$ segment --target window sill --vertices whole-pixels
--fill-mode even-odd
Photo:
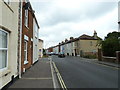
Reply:
[[[25,26],[29,31],[29,27],[25,25]]]
[[[6,70],[1,70],[0,73],[0,78],[1,78],[8,75],[8,74],[12,72],[8,69],[4,69]]]
[[[29,63],[28,62],[26,59],[24,62],[24,65]]]

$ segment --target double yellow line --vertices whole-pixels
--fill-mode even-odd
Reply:
[[[63,90],[67,90],[67,88],[59,72],[59,71],[56,66],[54,62],[52,62],[55,70],[57,74],[58,79],[59,79],[60,84]]]

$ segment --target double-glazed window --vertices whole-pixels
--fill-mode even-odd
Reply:
[[[8,33],[3,30],[0,29],[0,70],[6,68],[7,67],[7,63],[8,61],[7,60],[8,56],[7,52],[8,54]]]
[[[26,40],[24,40],[24,64],[27,64],[28,63],[27,56],[28,58],[27,49],[28,41]]]
[[[28,27],[28,10],[26,8],[25,13],[25,26]]]

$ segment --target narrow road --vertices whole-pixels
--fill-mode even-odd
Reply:
[[[83,60],[79,57],[73,57],[71,56],[63,58],[59,58],[56,56],[52,56],[52,59],[55,63],[65,83],[68,89],[69,88],[118,88],[118,70],[116,69],[103,66],[93,63],[90,63]]]

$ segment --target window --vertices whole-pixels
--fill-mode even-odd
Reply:
[[[10,4],[10,0],[5,0],[3,1],[7,4]]]
[[[93,44],[91,40],[90,42],[90,46],[94,45]]]
[[[25,26],[28,27],[28,10],[25,10]]]
[[[27,56],[28,58],[27,49],[27,42],[28,44],[27,40],[24,40],[24,64],[27,64],[28,63]]]
[[[34,18],[34,27],[35,37],[38,38],[38,27],[36,22]]]
[[[8,53],[7,55],[8,49],[8,33],[2,30],[0,30],[0,69],[3,69],[7,67],[7,63]]]
[[[39,59],[37,58],[38,56],[37,57],[38,50],[37,52],[38,48],[37,50],[37,45],[35,45],[35,60]]]

